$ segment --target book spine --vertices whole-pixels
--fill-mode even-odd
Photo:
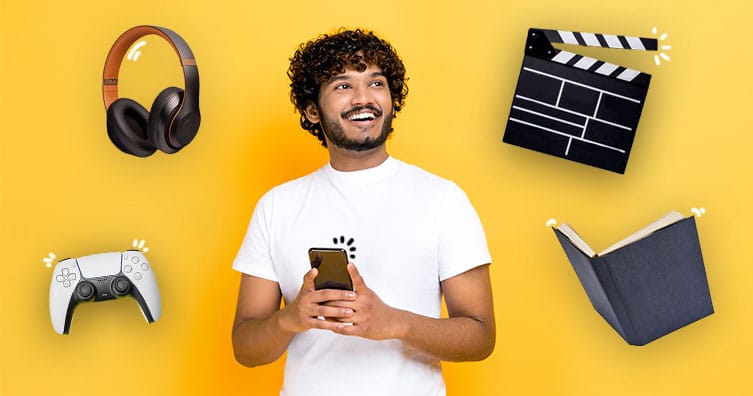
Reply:
[[[610,294],[613,296],[614,292],[607,294],[605,288],[604,283],[606,283],[611,290],[615,290],[609,273],[605,274],[603,269],[600,270],[601,276],[597,270],[599,263],[602,259],[598,257],[594,258],[586,255],[573,244],[568,237],[555,228],[555,233],[579,280],[591,303],[594,308],[609,324],[619,335],[627,340],[625,332],[619,318],[612,305]]]
[[[592,266],[611,308],[622,331],[617,330],[630,345],[644,345],[638,334],[625,304],[624,299],[616,285],[610,267],[609,256],[598,256],[590,259]]]

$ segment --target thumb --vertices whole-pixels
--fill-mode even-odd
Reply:
[[[303,278],[303,282],[301,288],[303,290],[308,290],[312,291],[315,290],[314,280],[318,274],[318,269],[316,268],[311,268],[304,276]]]
[[[366,288],[367,288],[364,280],[356,267],[353,263],[348,263],[347,268],[349,274],[355,290],[357,292]]]

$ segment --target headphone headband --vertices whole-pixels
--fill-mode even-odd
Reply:
[[[131,28],[125,32],[116,40],[107,56],[103,73],[103,95],[105,110],[118,98],[118,75],[122,61],[129,47],[140,38],[153,33],[163,38],[173,47],[180,59],[183,70],[186,96],[184,100],[193,104],[197,104],[199,87],[197,65],[193,54],[189,46],[178,34],[167,28],[156,26],[143,25]]]

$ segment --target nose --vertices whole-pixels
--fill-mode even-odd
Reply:
[[[370,100],[367,87],[363,86],[359,84],[359,85],[353,87],[352,91],[351,104],[354,105],[362,105],[366,104],[370,102]]]

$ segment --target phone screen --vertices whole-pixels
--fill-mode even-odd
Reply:
[[[323,289],[328,289],[353,290],[352,282],[346,267],[348,262],[346,250],[339,248],[311,248],[309,251],[309,257],[312,268],[317,268],[319,272],[314,281],[316,290]]]

